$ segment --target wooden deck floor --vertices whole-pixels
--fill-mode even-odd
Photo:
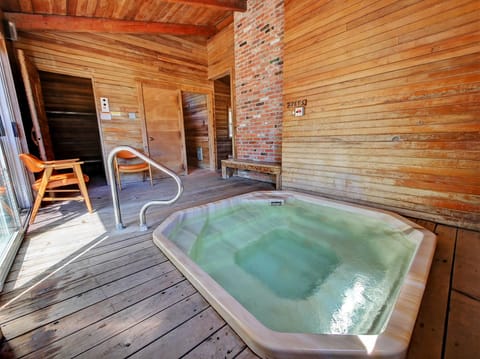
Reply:
[[[167,358],[257,358],[243,342],[165,257],[151,241],[151,231],[170,213],[176,210],[255,190],[272,189],[272,185],[239,178],[221,180],[219,174],[203,171],[184,177],[185,193],[174,206],[166,208],[154,207],[147,213],[148,232],[138,232],[138,211],[147,200],[165,198],[174,191],[174,183],[167,180],[157,181],[153,189],[147,183],[129,184],[121,193],[122,214],[127,229],[115,230],[110,194],[108,186],[90,186],[89,192],[96,211],[88,215],[82,203],[59,203],[41,209],[35,224],[31,226],[16,258],[0,298],[0,325],[5,339],[0,351],[0,357],[24,358],[65,357],[98,358],[102,357]],[[480,233],[423,221],[418,222],[437,233],[439,242],[434,263],[409,353],[409,358],[474,358],[479,352],[480,295],[479,278]]]

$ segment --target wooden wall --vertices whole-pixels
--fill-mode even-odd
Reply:
[[[185,140],[186,144],[187,162],[188,169],[195,168],[209,168],[209,163],[210,159],[209,152],[208,119],[207,96],[204,94],[186,92],[182,92],[182,105],[184,122]],[[197,149],[202,148],[203,159],[199,159],[197,155]]]
[[[104,154],[104,159],[112,148],[118,145],[129,145],[147,150],[143,111],[139,99],[139,83],[143,80],[153,81],[183,90],[213,91],[212,85],[207,79],[207,57],[206,42],[187,37],[161,36],[145,35],[141,36],[93,33],[89,34],[61,33],[29,33],[21,32],[15,46],[24,50],[26,55],[31,59],[39,70],[93,79],[93,87],[96,99],[97,113],[101,113],[99,97],[108,97],[112,120],[99,120]],[[135,119],[129,119],[129,113],[135,114]]]
[[[231,72],[233,73],[235,61],[234,46],[234,26],[232,22],[213,37],[207,42],[208,60],[208,78],[213,79],[218,78]]]
[[[421,0],[411,1],[336,1],[326,2],[314,0],[297,1],[285,0],[285,22],[284,113],[282,155],[284,187],[304,190],[393,210],[405,214],[476,229],[480,228],[480,22],[480,6],[478,1]],[[307,100],[305,117],[293,117],[291,102]]]

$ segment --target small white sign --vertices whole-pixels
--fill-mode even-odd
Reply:
[[[109,113],[101,113],[100,116],[101,120],[110,120],[112,119],[112,115]]]
[[[304,116],[305,112],[305,108],[303,106],[301,107],[296,107],[294,110],[294,115],[295,117],[299,117]]]

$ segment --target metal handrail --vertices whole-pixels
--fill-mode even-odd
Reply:
[[[140,222],[140,231],[145,231],[149,228],[146,224],[146,210],[153,205],[165,205],[175,203],[183,192],[183,185],[181,180],[176,173],[156,162],[149,157],[143,154],[132,147],[124,145],[116,147],[109,153],[107,162],[108,164],[108,173],[110,181],[112,198],[114,209],[116,225],[117,230],[125,228],[122,221],[116,179],[114,175],[113,163],[117,153],[124,150],[131,152],[141,159],[173,178],[177,185],[177,192],[175,196],[167,200],[156,200],[148,202],[141,208],[139,216]]]

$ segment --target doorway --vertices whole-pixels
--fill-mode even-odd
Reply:
[[[80,158],[84,163],[82,167],[85,173],[105,181],[105,171],[103,165],[100,132],[96,112],[95,101],[91,79],[40,71],[39,72],[45,110],[55,159]]]
[[[215,80],[214,81],[215,111],[216,147],[217,159],[216,168],[221,169],[221,160],[226,159],[233,155],[233,146],[234,122],[231,95],[231,79],[229,74]]]
[[[210,168],[209,134],[208,133],[208,114],[207,95],[202,93],[182,92],[182,107],[184,126],[185,136],[186,152],[188,168],[189,173],[197,168],[206,169]]]

